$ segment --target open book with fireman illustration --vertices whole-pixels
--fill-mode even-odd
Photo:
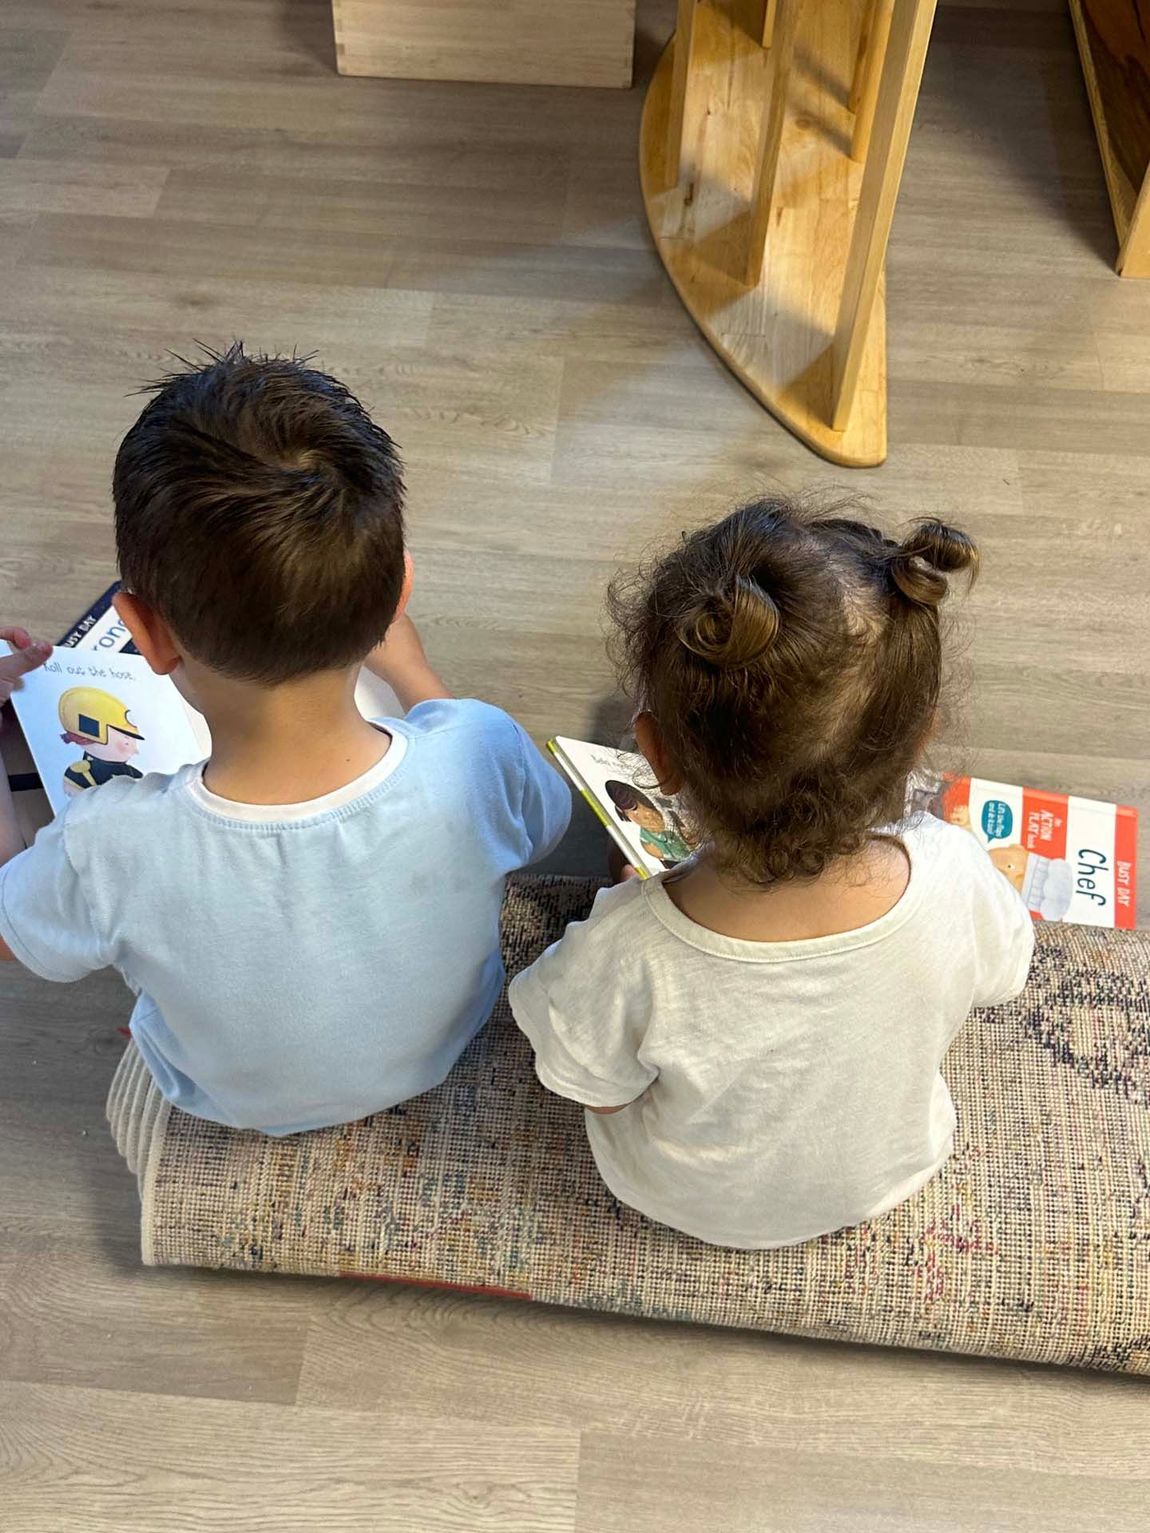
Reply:
[[[21,733],[5,732],[4,757],[19,825],[26,842],[74,796],[116,777],[139,778],[149,771],[170,773],[210,755],[210,736],[203,717],[186,703],[169,677],[156,675],[139,654],[113,603],[118,586],[111,586],[56,645],[47,663],[23,677],[11,697]],[[356,700],[366,717],[388,717],[400,711],[392,690],[365,670],[357,683]]]

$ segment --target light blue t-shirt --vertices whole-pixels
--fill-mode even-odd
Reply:
[[[476,700],[421,703],[403,720],[379,720],[393,741],[381,762],[345,789],[297,806],[238,805],[208,792],[199,765],[135,780],[117,779],[83,793],[20,854],[0,869],[0,933],[20,962],[48,980],[70,981],[114,965],[138,994],[131,1021],[132,1036],[165,1097],[192,1114],[277,1135],[359,1119],[438,1085],[489,1016],[503,981],[498,925],[505,876],[545,854],[564,833],[570,813],[570,790],[509,715]]]

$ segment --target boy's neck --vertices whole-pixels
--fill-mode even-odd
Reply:
[[[187,679],[197,707],[203,712],[211,733],[213,750],[204,770],[204,785],[213,793],[236,802],[271,805],[304,802],[343,788],[380,761],[390,747],[390,737],[367,722],[356,708],[354,694],[359,665],[345,671],[324,672],[273,687],[237,681],[197,668]]]

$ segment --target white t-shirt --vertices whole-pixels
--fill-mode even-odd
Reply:
[[[763,1249],[796,1243],[884,1213],[922,1187],[950,1155],[957,1118],[939,1063],[972,1007],[996,1004],[1016,995],[1025,983],[1034,944],[1032,922],[1019,896],[968,831],[924,816],[897,828],[912,869],[903,898],[880,919],[848,933],[799,941],[754,942],[715,934],[678,911],[663,886],[666,876],[625,882],[600,894],[591,913],[512,982],[509,999],[518,1024],[533,1044],[540,1082],[564,1097],[592,1106],[631,1105],[610,1117],[586,1113],[587,1133],[600,1173],[615,1196],[650,1217],[717,1245]]]

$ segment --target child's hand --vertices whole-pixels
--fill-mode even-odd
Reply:
[[[608,847],[608,869],[613,883],[618,884],[639,876],[637,868],[631,863],[626,860],[625,855],[613,840]]]
[[[52,644],[31,639],[26,630],[19,627],[0,627],[0,638],[12,646],[14,653],[0,656],[0,706],[8,702],[15,687],[23,676],[43,664],[52,654]]]

